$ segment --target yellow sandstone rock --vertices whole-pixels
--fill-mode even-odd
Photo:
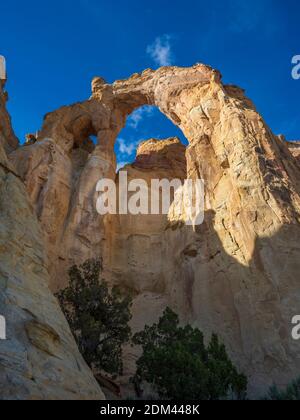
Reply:
[[[69,400],[82,399],[103,399],[104,397],[90,370],[85,363],[78,350],[67,323],[56,300],[48,287],[50,279],[47,267],[47,257],[41,229],[28,197],[24,184],[9,161],[5,152],[16,146],[15,139],[5,107],[4,92],[0,86],[0,97],[1,134],[0,141],[0,314],[6,319],[6,340],[0,340],[0,399],[26,400],[31,399]]]
[[[49,257],[50,286],[53,291],[65,287],[68,281],[67,268],[92,257],[104,257],[105,276],[111,284],[119,284],[134,294],[133,319],[132,324],[134,331],[157,320],[167,304],[180,314],[181,320],[200,327],[207,337],[214,331],[224,340],[235,362],[248,375],[250,395],[261,395],[275,382],[280,386],[288,383],[300,371],[299,344],[291,338],[291,318],[299,312],[300,302],[299,274],[300,270],[300,226],[299,221],[300,199],[300,166],[286,143],[273,134],[242,89],[235,86],[222,84],[220,73],[201,63],[190,68],[165,67],[155,71],[149,70],[108,86],[100,77],[93,81],[93,96],[87,101],[62,108],[46,116],[38,142],[31,146],[20,148],[10,154],[11,161],[24,182],[44,234],[45,250]],[[96,211],[96,184],[102,177],[118,181],[114,144],[129,115],[143,105],[156,106],[182,130],[190,145],[185,149],[175,138],[164,143],[153,140],[140,146],[136,161],[126,167],[130,179],[179,178],[204,179],[206,192],[205,223],[196,229],[174,221],[171,216],[99,216]],[[126,375],[132,375],[136,354],[128,348],[125,359]],[[88,138],[97,135],[98,142],[94,147]]]

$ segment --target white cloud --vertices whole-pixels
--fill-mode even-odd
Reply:
[[[142,107],[133,112],[128,118],[128,123],[131,128],[137,129],[138,126],[144,117],[148,117],[152,115],[155,108],[156,107],[149,106],[146,106]]]
[[[141,121],[143,117],[143,112],[141,107],[140,109],[139,109],[135,111],[129,116],[128,120],[130,127],[134,128],[136,129]]]
[[[129,144],[122,138],[118,138],[117,141],[119,152],[123,155],[128,155],[128,156],[132,155],[135,150],[137,146],[137,142],[133,142]]]
[[[169,66],[173,64],[173,55],[170,42],[171,38],[170,35],[164,35],[156,38],[153,44],[149,45],[147,48],[147,54],[149,54],[156,64],[160,66]]]

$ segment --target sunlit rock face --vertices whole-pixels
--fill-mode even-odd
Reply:
[[[55,291],[68,283],[66,272],[69,266],[92,257],[103,257],[105,266],[105,277],[111,282],[131,291],[134,297],[132,326],[135,331],[158,319],[167,304],[178,312],[183,322],[189,322],[201,328],[207,336],[216,331],[224,341],[237,364],[248,375],[250,395],[260,395],[274,382],[282,386],[300,372],[300,348],[291,336],[291,318],[299,312],[300,229],[299,220],[300,198],[300,167],[286,143],[272,133],[241,88],[222,84],[220,73],[200,63],[191,68],[164,67],[156,71],[149,70],[109,85],[101,78],[94,79],[91,98],[85,102],[62,108],[46,116],[36,144],[18,149],[9,156],[26,186],[43,231],[49,260],[50,286]],[[109,178],[118,181],[114,145],[119,132],[125,125],[127,116],[142,105],[154,105],[181,129],[190,145],[186,148],[173,139],[164,144],[153,140],[141,146],[135,162],[125,168],[130,179],[177,178],[200,178],[205,181],[206,199],[205,220],[202,225],[194,228],[172,220],[172,215],[150,216],[114,215],[102,217],[96,213],[96,185],[100,178]],[[126,376],[133,372],[135,355],[132,349],[126,349]],[[98,142],[95,146],[88,138],[97,135]]]
[[[294,141],[296,142],[291,142],[288,146],[294,157],[295,156],[298,160],[299,162],[300,154],[300,141]]]
[[[7,157],[5,150],[11,150],[15,144],[15,139],[5,107],[5,93],[0,85],[0,106],[1,126],[0,149],[0,313],[6,320],[6,340],[0,340],[0,399],[26,400],[39,399],[104,399],[103,395],[91,372],[85,363],[80,354],[56,299],[50,291],[48,286],[50,278],[47,268],[47,257],[41,229],[29,199],[23,182]]]

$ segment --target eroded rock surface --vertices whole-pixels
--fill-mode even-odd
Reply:
[[[80,355],[65,319],[56,300],[49,289],[49,274],[47,268],[47,257],[41,229],[27,195],[26,189],[16,170],[8,160],[5,150],[10,151],[15,145],[15,137],[10,126],[10,120],[5,109],[5,93],[0,85],[0,107],[1,127],[0,150],[0,291],[0,314],[6,318],[7,339],[0,342],[0,399],[26,400],[31,399],[104,399],[103,395],[91,372]]]
[[[50,286],[54,291],[67,285],[67,267],[91,257],[103,256],[108,281],[130,290],[134,294],[133,329],[137,330],[158,319],[167,304],[179,313],[181,320],[199,326],[207,336],[216,331],[224,341],[237,364],[248,375],[250,395],[260,395],[272,384],[284,385],[300,373],[300,345],[291,338],[291,318],[299,312],[300,230],[299,218],[300,200],[300,167],[285,141],[272,133],[241,88],[222,84],[220,73],[202,64],[190,68],[165,67],[155,71],[149,70],[109,85],[100,77],[93,81],[91,98],[85,102],[62,108],[47,115],[37,143],[18,149],[9,156],[26,185],[43,230],[50,262],[51,277]],[[155,105],[182,130],[189,142],[187,149],[172,142],[166,146],[152,140],[141,146],[135,164],[126,167],[130,179],[170,178],[174,176],[204,179],[206,188],[206,215],[204,224],[194,229],[166,216],[99,216],[96,212],[96,184],[102,177],[119,180],[113,148],[118,134],[125,124],[128,115],[142,105]],[[132,373],[135,356],[129,349],[126,358],[126,375]],[[93,146],[89,138],[92,134],[97,136],[98,144]]]
[[[296,141],[294,142],[293,142],[289,144],[289,148],[293,155],[294,156],[299,160],[300,156],[300,141]]]
[[[8,99],[8,95],[4,88],[4,84],[5,86],[4,80],[0,80],[0,93],[1,91],[0,98],[0,142],[4,148],[5,152],[10,152],[18,147],[18,140],[15,135],[12,128],[11,124],[11,120],[9,115],[6,109],[6,103]]]

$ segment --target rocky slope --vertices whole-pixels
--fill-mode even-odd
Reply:
[[[23,147],[9,155],[26,186],[43,231],[50,263],[50,286],[54,291],[67,285],[66,271],[69,266],[91,257],[103,256],[107,280],[130,290],[134,294],[133,329],[141,329],[144,324],[156,321],[167,304],[179,313],[183,322],[189,322],[200,327],[208,337],[214,331],[222,337],[235,361],[248,376],[250,395],[260,395],[274,382],[282,386],[300,373],[300,345],[291,339],[291,318],[300,311],[299,271],[300,233],[300,166],[283,140],[273,134],[242,89],[222,84],[220,73],[200,64],[190,68],[165,67],[155,71],[149,70],[110,85],[101,78],[93,79],[92,97],[87,101],[62,108],[46,116],[36,144]],[[182,130],[189,142],[187,149],[171,140],[166,145],[153,141],[141,146],[136,162],[127,168],[130,178],[141,179],[183,177],[204,179],[206,188],[206,211],[204,224],[195,229],[180,222],[171,211],[168,216],[99,216],[96,211],[96,183],[103,177],[117,180],[114,144],[129,115],[142,105],[155,105]],[[136,355],[129,349],[126,354],[127,376],[132,372]],[[95,147],[88,137],[97,135],[98,143]]]
[[[7,326],[7,340],[0,341],[0,399],[103,399],[103,395],[93,376],[80,355],[70,331],[56,300],[48,288],[49,276],[47,269],[47,259],[40,227],[28,198],[24,184],[9,161],[5,153],[17,147],[16,138],[10,126],[10,119],[5,109],[6,97],[3,82],[0,87],[0,246],[0,314],[6,318]]]
[[[294,156],[299,160],[300,154],[300,142],[298,141],[294,141],[296,142],[293,142],[289,144],[289,148],[293,155]]]
[[[18,147],[18,140],[16,137],[12,128],[11,121],[10,117],[6,109],[6,103],[8,99],[8,95],[4,88],[5,84],[3,80],[0,80],[0,142],[5,152],[9,153],[14,150]]]

